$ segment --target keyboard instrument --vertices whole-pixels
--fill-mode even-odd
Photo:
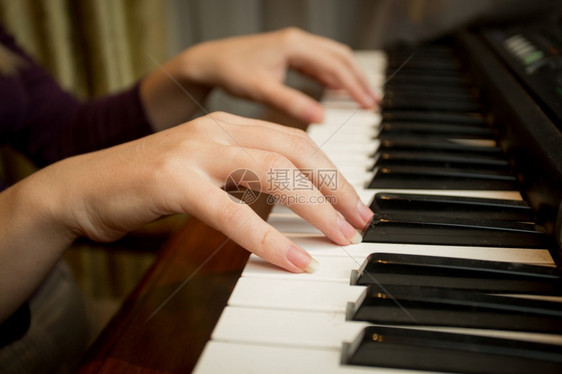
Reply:
[[[321,264],[314,274],[291,274],[251,255],[196,366],[195,373],[361,373],[396,372],[562,372],[562,282],[560,265],[562,173],[562,143],[560,109],[562,98],[562,19],[552,17],[541,23],[463,32],[422,46],[400,46],[378,51],[358,51],[355,56],[367,73],[371,87],[383,97],[379,110],[362,110],[343,92],[329,90],[324,94],[325,122],[308,126],[308,133],[376,214],[364,231],[362,243],[343,247],[335,244],[285,206],[275,205],[267,221],[309,252]]]

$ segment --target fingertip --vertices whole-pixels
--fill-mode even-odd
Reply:
[[[274,105],[295,117],[306,123],[318,123],[323,121],[324,117],[324,110],[320,103],[309,96],[293,88],[291,88],[282,84],[277,84],[269,86],[263,100],[264,101]]]
[[[324,121],[324,111],[321,105],[315,102],[314,102],[307,105],[301,113],[299,117],[306,123],[320,123]]]
[[[345,244],[357,244],[362,242],[362,237],[360,233],[348,222],[342,217],[338,215],[337,220],[337,224],[340,231],[342,235],[349,241]]]
[[[307,252],[303,249],[293,244],[289,248],[286,254],[286,257],[288,261],[299,269],[303,271],[308,273],[312,273],[316,271],[319,265],[317,261]]]
[[[366,226],[370,221],[374,215],[374,213],[370,208],[365,205],[364,205],[359,199],[357,208],[359,213],[359,214],[363,221],[363,226]]]
[[[360,103],[365,109],[371,109],[379,105],[380,105],[381,99],[377,94],[371,91],[367,91],[366,96],[364,96]]]
[[[319,266],[319,264],[317,260],[313,258],[312,257],[308,265],[305,267],[304,271],[311,274],[312,273],[316,272]]]

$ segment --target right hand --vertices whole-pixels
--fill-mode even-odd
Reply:
[[[308,253],[261,219],[249,206],[234,202],[222,188],[229,173],[241,168],[249,169],[259,176],[263,192],[278,193],[304,202],[322,201],[322,194],[331,194],[336,200],[334,206],[327,202],[289,206],[297,213],[317,227],[336,243],[346,245],[359,240],[360,236],[356,230],[364,227],[373,213],[361,203],[352,186],[340,175],[336,176],[337,188],[320,185],[297,191],[275,188],[268,190],[267,182],[272,170],[286,170],[290,177],[298,169],[336,169],[303,131],[265,122],[222,113],[212,113],[182,125],[127,143],[100,151],[68,158],[38,171],[0,194],[0,282],[0,322],[6,318],[33,293],[75,238],[85,236],[96,241],[111,241],[161,216],[177,213],[190,213],[217,229],[245,248],[266,260],[291,272],[313,272],[317,264]],[[294,187],[293,180],[283,181]],[[297,183],[302,188],[303,179]]]
[[[111,241],[161,216],[176,213],[191,213],[226,235],[245,248],[272,263],[292,272],[311,271],[315,264],[310,255],[264,221],[247,205],[234,202],[222,188],[229,173],[241,168],[249,169],[258,175],[264,192],[300,196],[300,201],[321,201],[322,194],[333,194],[338,203],[296,204],[289,207],[313,224],[335,242],[345,246],[358,239],[357,229],[362,229],[372,214],[360,201],[352,186],[341,175],[337,175],[337,188],[328,190],[327,186],[311,186],[306,190],[267,190],[267,181],[271,176],[271,170],[289,170],[292,177],[294,169],[337,169],[303,131],[265,122],[222,113],[213,113],[174,128],[131,142],[101,151],[67,159],[41,171],[45,186],[58,186],[59,196],[53,202],[64,208],[60,214],[67,227],[77,235],[83,235],[97,241]]]

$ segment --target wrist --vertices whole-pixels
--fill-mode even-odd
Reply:
[[[187,121],[203,106],[213,87],[199,82],[193,79],[194,74],[188,61],[183,52],[167,63],[161,66],[143,79],[140,85],[140,95],[142,103],[150,123],[155,131],[160,131]]]
[[[220,83],[216,79],[216,72],[222,68],[217,66],[216,55],[217,46],[220,42],[207,41],[195,45],[181,52],[170,62],[176,72],[178,79],[182,84],[189,85],[199,85],[203,87],[213,88]],[[220,58],[227,58],[225,55]]]

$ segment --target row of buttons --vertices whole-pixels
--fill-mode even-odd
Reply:
[[[545,57],[544,52],[540,50],[526,38],[519,34],[516,34],[504,40],[505,47],[517,57],[527,68],[530,73],[535,70],[538,64],[536,64]]]

